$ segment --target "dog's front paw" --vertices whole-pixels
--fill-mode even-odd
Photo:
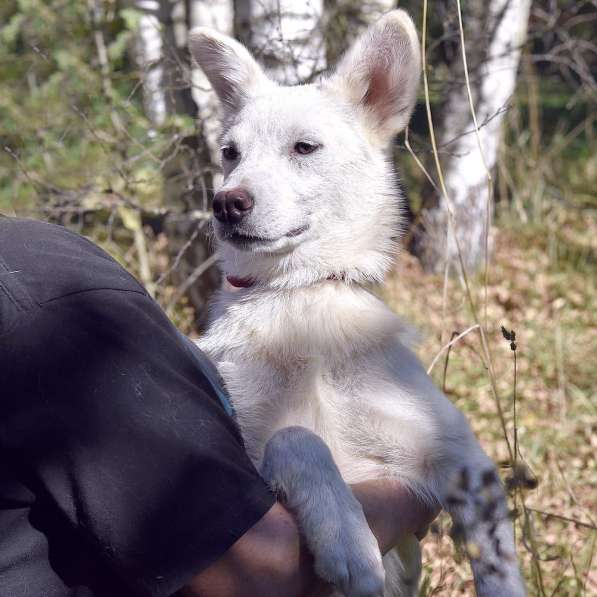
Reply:
[[[318,575],[334,585],[347,597],[382,597],[384,590],[385,572],[382,562],[382,557],[377,542],[366,521],[362,512],[344,512],[335,523],[341,523],[342,527],[330,528],[326,525],[317,530],[310,529],[308,540],[314,557],[314,568]],[[360,505],[355,504],[353,509],[361,510]]]
[[[261,467],[261,474],[295,515],[315,562],[315,569],[319,576],[333,584],[347,597],[383,597],[385,573],[378,544],[368,525],[361,506],[342,477],[325,442],[310,430],[302,427],[287,427],[276,432],[267,443]]]

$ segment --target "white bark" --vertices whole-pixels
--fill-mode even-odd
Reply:
[[[442,270],[447,262],[458,265],[458,255],[454,232],[457,236],[466,268],[473,270],[484,261],[486,229],[491,208],[487,171],[492,172],[496,163],[503,117],[515,88],[521,48],[525,40],[531,0],[496,0],[486,4],[485,30],[493,32],[488,46],[486,58],[476,74],[472,90],[479,129],[479,140],[476,136],[465,83],[452,91],[446,104],[446,118],[438,140],[441,150],[451,153],[444,174],[448,197],[454,209],[454,229],[449,228],[448,202],[442,196],[437,207],[424,212],[425,238],[423,242],[423,260],[430,269]],[[473,40],[465,39],[468,52],[480,50]]]
[[[155,126],[159,126],[164,123],[167,113],[166,95],[163,82],[164,74],[162,62],[163,54],[162,26],[160,20],[160,2],[156,0],[135,0],[134,7],[142,13],[140,20],[136,38],[135,49],[136,62],[143,73],[143,95],[144,107],[146,115]]]
[[[364,2],[355,2],[355,0],[326,0],[326,47],[327,59],[330,66],[336,63],[349,47],[364,30],[388,12],[396,8],[396,0],[368,0]]]
[[[372,22],[380,18],[387,12],[396,8],[398,4],[395,0],[371,0],[363,5],[362,11]]]
[[[264,67],[270,77],[282,84],[293,85],[308,81],[326,68],[326,58],[323,21],[324,11],[323,0],[251,0],[237,4],[237,17],[249,31],[247,42],[251,50]]]
[[[382,16],[396,8],[396,0],[367,0],[367,2],[360,2],[357,6],[353,0],[337,0],[335,4],[338,11],[352,17],[348,26],[348,33],[349,39],[346,40],[348,46],[355,40],[352,38],[361,33],[370,25],[381,19]],[[358,13],[354,12],[358,6]]]
[[[203,136],[208,148],[212,164],[220,164],[218,137],[219,126],[218,117],[218,105],[216,96],[201,69],[194,67],[192,71],[192,96],[198,108],[198,115],[202,125]],[[234,9],[232,0],[212,0],[208,2],[204,0],[191,0],[189,8],[189,21],[191,29],[198,26],[210,27],[222,33],[232,36],[234,25]],[[218,181],[214,179],[215,187]]]

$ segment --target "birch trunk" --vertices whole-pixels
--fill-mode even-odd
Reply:
[[[197,106],[203,137],[207,147],[212,165],[216,167],[220,162],[218,138],[219,125],[218,118],[218,103],[215,94],[212,90],[208,81],[201,69],[194,67],[192,71],[192,96]],[[232,36],[234,32],[234,13],[233,0],[212,0],[208,2],[201,0],[191,0],[189,7],[189,23],[191,28],[202,26],[213,28],[222,33]],[[214,185],[218,186],[220,176],[216,173],[214,177]]]
[[[364,30],[386,13],[396,8],[397,0],[369,0],[365,2],[355,2],[355,0],[325,0],[326,10],[326,52],[328,65],[333,65]]]
[[[178,289],[175,295],[179,300],[185,293],[195,309],[198,328],[204,323],[207,302],[219,283],[219,275],[208,261],[210,256],[209,229],[204,215],[208,212],[213,184],[214,163],[203,136],[216,128],[216,117],[204,111],[209,105],[209,92],[196,94],[192,81],[194,74],[188,63],[187,40],[189,26],[203,24],[223,28],[215,23],[207,21],[207,15],[216,14],[218,5],[226,4],[221,0],[204,1],[190,0],[131,0],[132,4],[141,14],[136,40],[135,55],[138,66],[143,72],[143,94],[145,114],[156,128],[164,124],[168,115],[184,114],[199,118],[205,125],[201,135],[194,134],[178,140],[165,158],[162,167],[164,201],[171,210],[163,225],[167,237],[172,266],[168,281]],[[232,23],[231,12],[228,21]]]
[[[487,172],[492,172],[496,164],[503,118],[515,88],[521,48],[525,41],[531,0],[497,0],[489,3],[475,3],[472,16],[463,15],[467,28],[464,33],[468,60],[474,55],[483,57],[470,70],[471,88],[479,129],[479,140],[476,135],[468,98],[461,59],[455,61],[454,79],[462,82],[450,91],[443,108],[445,118],[437,139],[444,167],[444,175],[449,201],[453,207],[454,218],[452,227],[449,221],[448,200],[436,195],[426,201],[422,216],[423,231],[417,243],[416,249],[428,270],[443,271],[447,264],[458,267],[457,237],[466,270],[474,271],[484,262],[486,250],[492,243],[485,240],[490,231],[492,198]]]
[[[235,4],[235,17],[239,36],[261,63],[270,77],[283,85],[293,85],[310,81],[326,69],[326,59],[324,13],[324,0],[253,0],[249,1],[237,0]]]
[[[142,70],[144,111],[151,123],[157,127],[163,124],[167,115],[166,93],[164,87],[162,20],[162,12],[159,0],[135,0],[133,4],[134,8],[141,13],[135,43],[135,57],[138,67]]]

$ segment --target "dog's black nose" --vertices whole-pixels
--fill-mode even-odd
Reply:
[[[247,190],[241,187],[237,187],[229,190],[216,193],[213,200],[213,213],[217,220],[223,223],[232,224],[237,224],[251,211],[254,205],[253,198]]]

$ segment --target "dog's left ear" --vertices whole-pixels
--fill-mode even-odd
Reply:
[[[382,143],[388,143],[392,137],[406,127],[416,102],[416,96],[421,70],[420,50],[415,26],[406,12],[402,10],[395,10],[386,14],[366,31],[348,51],[341,60],[334,74],[324,85],[343,95],[362,110],[369,126],[373,128]]]

